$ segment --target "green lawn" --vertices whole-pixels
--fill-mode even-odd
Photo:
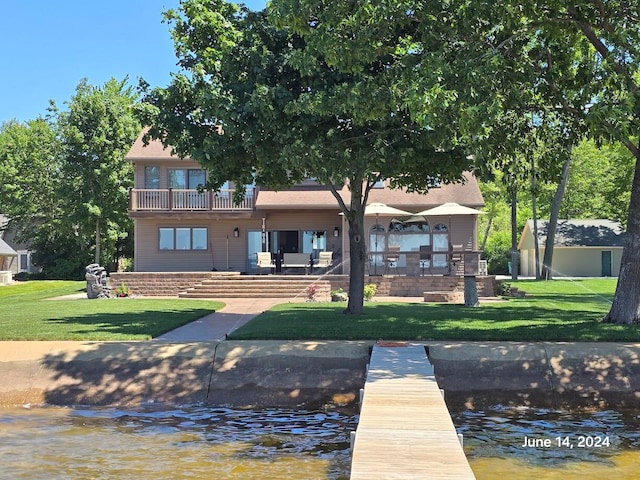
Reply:
[[[204,316],[222,307],[224,303],[208,301],[165,299],[136,299],[132,298],[81,300],[52,300],[51,298],[85,291],[85,282],[61,281],[32,281],[0,287],[0,340],[80,340],[102,341],[147,340]]]
[[[346,316],[341,314],[345,303],[307,303],[279,305],[259,316],[230,335],[231,339],[323,339],[351,340],[360,339],[431,340],[570,341],[640,341],[640,327],[604,324],[599,321],[608,312],[616,284],[616,279],[592,279],[586,280],[556,280],[545,282],[526,281],[508,282],[513,286],[525,291],[530,297],[497,303],[484,303],[478,308],[470,308],[458,305],[391,303],[370,302],[365,304],[365,313],[360,316]]]

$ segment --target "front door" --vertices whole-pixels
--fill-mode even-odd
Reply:
[[[602,277],[611,277],[612,271],[612,251],[601,251],[602,265]]]

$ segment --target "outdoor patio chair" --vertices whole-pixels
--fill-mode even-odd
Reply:
[[[423,277],[425,273],[425,267],[427,267],[431,275],[432,273],[431,269],[432,261],[432,249],[431,245],[420,245],[419,248],[419,263]]]
[[[319,252],[319,257],[316,263],[314,264],[314,268],[320,268],[327,269],[327,270],[331,267],[332,263],[333,252],[331,251],[325,251],[323,252]]]
[[[449,260],[449,275],[458,275],[458,268],[462,262],[462,253],[463,245],[450,245]]]
[[[262,274],[262,269],[270,269],[272,273],[275,269],[275,262],[270,252],[257,252],[257,267],[260,274]]]
[[[384,272],[385,274],[389,273],[391,269],[394,269],[396,274],[398,273],[398,269],[399,255],[400,246],[389,246],[387,251],[384,255],[385,270]]]

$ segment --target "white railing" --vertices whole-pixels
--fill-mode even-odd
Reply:
[[[234,190],[225,189],[217,192],[206,191],[201,193],[194,189],[130,189],[130,210],[135,211],[192,211],[225,210],[229,211],[238,210],[252,210],[254,206],[254,192],[249,190],[240,204],[233,203],[233,196]]]

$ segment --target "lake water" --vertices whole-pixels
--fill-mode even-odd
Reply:
[[[640,478],[640,410],[628,410],[574,411],[497,405],[477,411],[459,411],[452,415],[458,432],[464,434],[464,449],[473,470],[478,480],[510,479],[527,480],[579,479],[584,480],[628,480]]]
[[[178,407],[162,405],[151,405],[135,409],[97,408],[86,409],[46,408],[0,410],[0,479],[156,479],[161,478],[184,479],[204,478],[227,479],[348,479],[350,467],[349,433],[357,428],[357,416],[353,412],[292,410],[244,410],[198,406]],[[640,466],[640,412],[636,410],[569,411],[556,409],[504,406],[499,404],[476,411],[460,409],[452,415],[458,431],[464,435],[465,452],[478,479],[592,480],[605,478],[613,480],[638,479]],[[536,446],[522,446],[526,438]]]
[[[332,411],[308,411],[274,410],[252,411],[199,406],[183,407],[150,406],[133,410],[48,408],[0,410],[0,479],[114,479],[133,478],[142,480],[163,478],[180,479],[209,478],[222,479],[348,479],[350,467],[349,432],[356,429],[357,415]]]

